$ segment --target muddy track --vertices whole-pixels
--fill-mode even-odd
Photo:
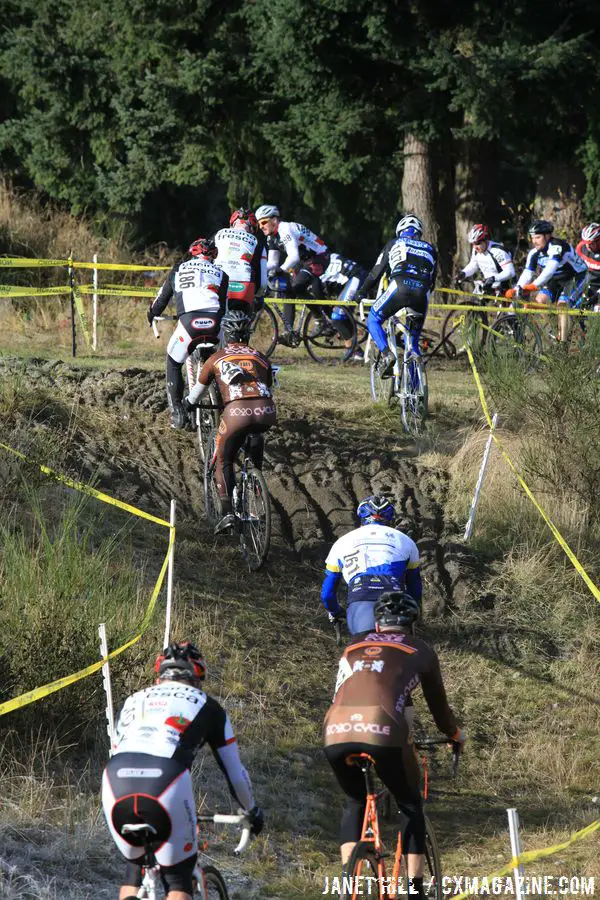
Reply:
[[[399,525],[415,539],[421,549],[428,613],[441,613],[466,599],[473,561],[463,547],[452,542],[446,532],[442,505],[447,475],[422,466],[417,456],[373,447],[371,441],[326,420],[295,413],[294,417],[280,405],[280,425],[267,436],[265,469],[273,502],[274,529],[271,565],[311,566],[319,569],[332,541],[355,525],[354,512],[360,499],[369,493],[385,493],[396,498]],[[197,535],[204,547],[218,547],[203,518],[202,475],[194,433],[175,433],[169,428],[163,375],[138,369],[96,371],[43,360],[30,360],[24,378],[40,385],[72,411],[67,452],[71,470],[80,478],[94,477],[99,486],[114,496],[166,517],[171,496],[178,501],[178,519],[183,535]],[[4,360],[4,371],[23,370],[22,362]]]

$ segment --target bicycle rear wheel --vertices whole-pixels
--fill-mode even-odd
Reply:
[[[489,336],[489,343],[491,351],[500,358],[517,357],[535,358],[540,356],[542,345],[541,336],[536,326],[529,322],[527,317],[508,313],[499,317],[492,327]]]
[[[194,890],[194,900],[203,900],[204,896],[209,900],[229,900],[229,894],[224,880],[220,872],[214,867],[210,865],[201,866],[201,873],[204,881],[205,895],[195,883]]]
[[[215,466],[213,458],[215,453],[216,431],[214,428],[210,433],[206,447],[206,454],[204,462],[204,480],[205,514],[210,524],[214,525],[218,522],[220,514],[220,503],[215,478]]]
[[[354,845],[346,869],[350,883],[343,882],[343,900],[360,900],[366,893],[375,898],[382,898],[386,896],[383,881],[385,877],[385,870],[383,862],[376,854],[370,842],[362,841]]]
[[[219,422],[219,410],[215,407],[219,405],[220,398],[218,390],[214,384],[211,383],[206,399],[202,398],[196,410],[196,424],[200,456],[203,463],[207,454],[206,452],[211,433],[212,431],[217,429]]]
[[[261,471],[250,467],[242,473],[239,486],[239,497],[236,510],[240,532],[240,542],[242,553],[251,571],[256,571],[262,566],[268,554],[271,532],[271,513],[270,500],[266,481]]]
[[[276,316],[272,309],[265,304],[262,309],[257,312],[253,320],[249,342],[250,346],[258,350],[266,356],[270,358],[276,346],[279,334],[279,330]]]
[[[430,821],[425,815],[426,835],[425,854],[424,889],[426,896],[432,900],[442,900],[442,879],[441,860],[438,846],[436,836]]]
[[[400,394],[402,423],[406,431],[413,436],[418,436],[423,433],[428,410],[428,391],[426,370],[420,357],[413,356],[403,362]]]
[[[348,315],[342,320],[332,320],[329,316],[316,314],[313,310],[308,310],[304,324],[302,338],[307,351],[314,361],[321,364],[346,362],[352,356],[356,347],[356,324],[352,315]],[[336,328],[338,322],[342,323],[343,334],[340,334]],[[342,335],[348,333],[348,338]]]

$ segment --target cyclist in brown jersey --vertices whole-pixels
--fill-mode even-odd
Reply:
[[[420,684],[436,725],[453,742],[463,743],[465,738],[448,704],[437,655],[429,645],[412,635],[412,627],[419,614],[419,603],[410,595],[400,591],[383,592],[375,605],[376,629],[354,639],[346,648],[340,661],[333,702],[326,715],[324,723],[325,754],[342,789],[348,797],[342,818],[340,835],[342,866],[346,865],[355,843],[359,840],[365,807],[366,789],[361,769],[347,762],[349,754],[367,753],[374,759],[376,771],[399,805],[403,849],[407,854],[408,874],[414,889],[423,897],[425,822],[419,784],[419,770],[403,711],[408,698]]]
[[[255,467],[262,468],[264,434],[276,421],[276,409],[272,394],[273,375],[270,361],[258,351],[248,346],[252,318],[240,310],[231,310],[222,319],[222,329],[226,345],[209,357],[202,369],[196,384],[183,404],[189,410],[196,404],[214,377],[224,405],[216,441],[216,481],[221,503],[221,519],[215,528],[215,534],[232,526],[235,520],[232,510],[232,495],[234,483],[234,462],[238,452],[249,436],[249,454]]]

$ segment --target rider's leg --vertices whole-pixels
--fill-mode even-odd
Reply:
[[[246,435],[245,424],[232,415],[231,404],[227,405],[223,413],[217,434],[215,450],[216,457],[215,464],[215,479],[220,502],[222,520],[226,518],[232,514],[232,497],[235,480],[234,467],[234,461],[237,454],[242,445]]]
[[[561,343],[567,344],[569,337],[569,316],[562,313],[567,310],[568,310],[569,306],[568,300],[559,298],[557,302],[558,317],[558,336]]]
[[[346,866],[355,844],[360,840],[366,800],[366,788],[363,774],[357,766],[347,764],[346,758],[349,754],[374,751],[371,746],[360,743],[350,742],[341,744],[335,744],[325,748],[325,754],[333,770],[335,776],[341,788],[347,796],[345,807],[342,816],[340,828],[340,850],[342,866]]]
[[[388,346],[387,337],[383,328],[383,323],[400,308],[397,302],[397,294],[398,288],[396,280],[392,279],[386,290],[375,301],[369,312],[366,323],[369,333],[375,342],[381,353],[384,354],[388,351]]]
[[[419,787],[420,777],[417,759],[412,745],[406,744],[401,748],[387,748],[377,756],[376,769],[379,776],[394,797],[398,806],[403,850],[406,854],[408,875],[412,885],[423,897],[423,886],[425,839],[426,832],[423,805]]]
[[[181,428],[185,426],[186,416],[182,403],[184,390],[184,384],[182,370],[182,366],[188,355],[188,351],[192,338],[181,319],[167,344],[166,376],[167,398],[174,428]]]

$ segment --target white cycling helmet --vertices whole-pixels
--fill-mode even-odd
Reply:
[[[600,238],[600,224],[593,221],[592,223],[584,227],[581,233],[582,240],[586,243],[590,243]]]
[[[257,220],[268,218],[276,217],[280,218],[280,212],[278,207],[274,205],[267,205],[269,204],[260,206],[256,209],[255,214]]]
[[[409,214],[402,217],[398,222],[396,228],[396,236],[398,236],[404,231],[410,228],[422,235],[423,229],[423,225],[420,219],[416,216],[412,214]]]

